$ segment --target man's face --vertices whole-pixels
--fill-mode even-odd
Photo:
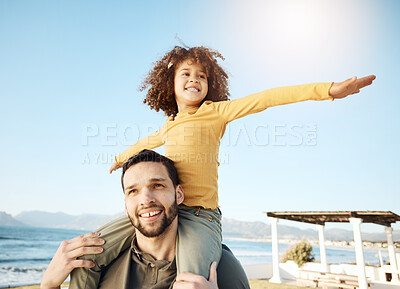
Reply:
[[[176,218],[179,204],[183,201],[183,193],[179,187],[175,188],[168,174],[167,170],[163,164],[154,162],[141,162],[130,167],[125,173],[123,178],[125,197],[125,208],[133,226],[146,237],[156,237],[162,234]]]

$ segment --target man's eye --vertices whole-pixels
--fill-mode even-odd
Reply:
[[[129,194],[133,194],[137,192],[137,190],[135,189],[131,190],[127,193]]]
[[[164,185],[160,184],[155,184],[154,187],[157,188],[164,188]]]

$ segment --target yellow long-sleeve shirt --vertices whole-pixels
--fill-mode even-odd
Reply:
[[[152,149],[165,144],[165,156],[174,161],[185,196],[184,204],[188,206],[199,206],[209,209],[214,209],[218,207],[218,158],[220,142],[228,123],[234,120],[250,114],[260,112],[270,107],[309,100],[322,100],[333,99],[329,94],[329,89],[333,83],[317,83],[303,85],[275,88],[247,96],[243,98],[231,101],[223,101],[219,102],[205,101],[200,107],[180,112],[174,117],[168,117],[164,125],[157,131],[137,142],[115,158],[116,162],[121,165],[131,157],[144,149]]]

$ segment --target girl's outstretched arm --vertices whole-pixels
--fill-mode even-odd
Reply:
[[[359,79],[355,76],[342,82],[338,83],[333,83],[329,91],[329,95],[333,97],[334,99],[339,98],[343,98],[349,95],[354,94],[360,92],[360,89],[366,86],[371,85],[373,81],[376,77],[375,75],[371,75]]]
[[[227,123],[250,114],[257,113],[271,107],[310,100],[325,100],[339,98],[343,98],[351,94],[359,93],[360,89],[371,84],[376,77],[373,75],[372,75],[358,79],[354,77],[345,81],[336,83],[332,82],[328,83],[314,83],[308,84],[274,88],[270,89],[241,98],[230,101],[213,102],[214,109],[225,119]]]

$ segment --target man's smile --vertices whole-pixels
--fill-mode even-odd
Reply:
[[[153,211],[145,213],[140,214],[139,216],[144,217],[151,217],[155,215],[157,215],[161,213],[161,210],[157,210],[159,211]]]
[[[150,209],[142,210],[138,215],[140,219],[146,222],[152,222],[156,220],[160,217],[163,210],[152,208],[154,209]]]

